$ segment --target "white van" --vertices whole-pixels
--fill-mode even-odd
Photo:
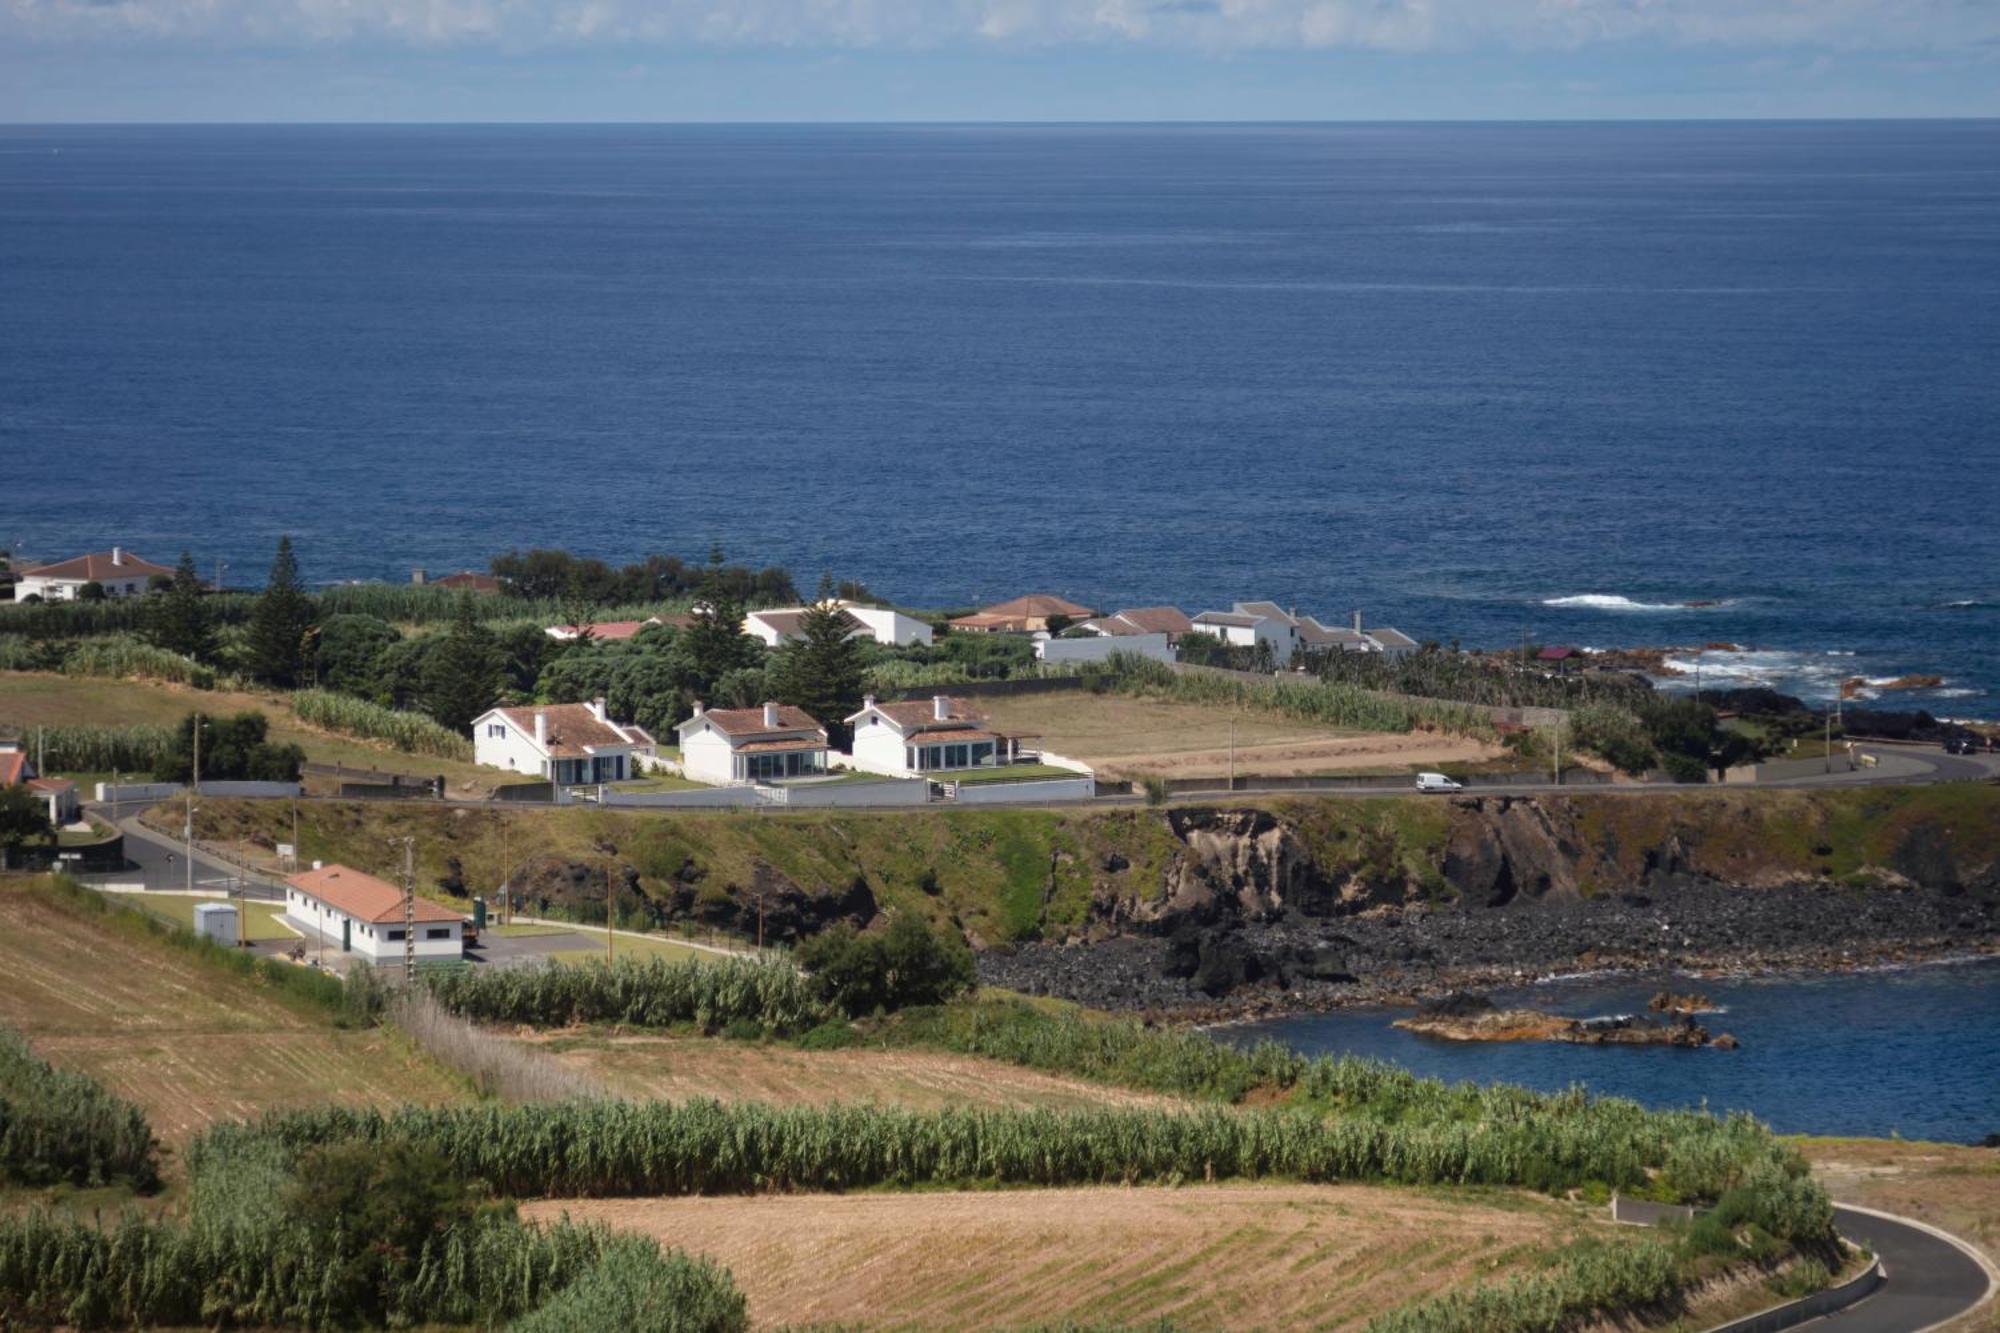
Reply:
[[[1415,788],[1420,792],[1450,792],[1463,790],[1463,784],[1443,774],[1434,772],[1420,772],[1415,778]]]

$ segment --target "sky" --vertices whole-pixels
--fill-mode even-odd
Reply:
[[[1537,119],[1985,116],[2000,114],[2000,0],[0,0],[0,122],[463,121],[921,121]]]

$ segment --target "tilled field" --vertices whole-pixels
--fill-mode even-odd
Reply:
[[[173,949],[125,934],[103,922],[67,915],[22,892],[0,889],[0,1021],[21,1029],[44,1059],[88,1073],[144,1108],[158,1133],[170,1142],[183,1141],[211,1121],[331,1100],[362,1105],[441,1100],[458,1095],[457,1086],[431,1064],[380,1031],[340,1031],[292,1010],[240,979],[217,973]]]
[[[548,1201],[527,1206],[529,1216],[599,1221],[714,1256],[731,1269],[758,1326],[829,1323],[870,1327],[972,1328],[1064,1322],[1127,1323],[1165,1319],[1190,1329],[1360,1327],[1371,1316],[1448,1285],[1501,1278],[1575,1235],[1578,1227],[1606,1225],[1576,1207],[1513,1193],[1443,1195],[1365,1186],[1207,1185],[1180,1189],[1110,1188],[931,1194]]]

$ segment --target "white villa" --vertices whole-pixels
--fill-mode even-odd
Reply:
[[[355,953],[378,963],[399,963],[405,955],[406,929],[402,888],[343,865],[316,865],[288,879],[283,917],[313,945]],[[420,961],[463,957],[463,916],[420,898],[414,900],[415,956]]]
[[[870,606],[842,600],[833,604],[855,624],[850,637],[868,637],[879,643],[892,646],[930,645],[933,640],[933,630],[928,623],[889,608]],[[809,607],[795,607],[748,612],[743,629],[773,649],[802,636],[801,622]]]
[[[678,726],[683,772],[690,779],[718,784],[734,784],[818,775],[826,772],[829,740],[823,727],[801,708],[767,701],[760,709],[707,709],[697,702],[693,716]]]
[[[1328,626],[1309,616],[1298,617],[1299,642],[1301,649],[1314,652],[1339,651],[1383,654],[1393,659],[1415,652],[1418,646],[1414,639],[1398,630],[1385,627],[1363,630],[1362,613],[1358,610],[1354,612],[1351,628]]]
[[[513,771],[562,785],[578,785],[621,781],[637,775],[657,751],[655,740],[637,725],[610,721],[602,698],[586,703],[494,708],[473,721],[476,763]]]
[[[868,696],[861,710],[845,720],[853,729],[852,758],[855,769],[901,777],[992,765],[1015,758],[1015,742],[986,729],[986,717],[969,707],[964,700],[938,695],[930,699],[883,704]]]
[[[1289,662],[1299,643],[1297,620],[1270,602],[1239,602],[1228,612],[1210,611],[1194,616],[1191,628],[1215,636],[1230,646],[1254,649],[1259,643],[1268,644],[1273,665],[1281,667]]]
[[[36,595],[46,602],[75,600],[84,586],[94,582],[102,586],[107,597],[120,598],[146,594],[153,575],[172,577],[174,569],[148,562],[121,547],[113,547],[109,552],[92,553],[59,562],[29,568],[21,572],[13,593],[17,601]]]

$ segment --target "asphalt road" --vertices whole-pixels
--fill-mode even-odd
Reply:
[[[1917,1333],[1968,1311],[1985,1299],[1991,1282],[1985,1269],[1959,1246],[1905,1221],[1843,1206],[1836,1208],[1836,1227],[1846,1238],[1871,1248],[1881,1260],[1887,1281],[1875,1293],[1853,1306],[1816,1321],[1813,1327],[1833,1333]]]

